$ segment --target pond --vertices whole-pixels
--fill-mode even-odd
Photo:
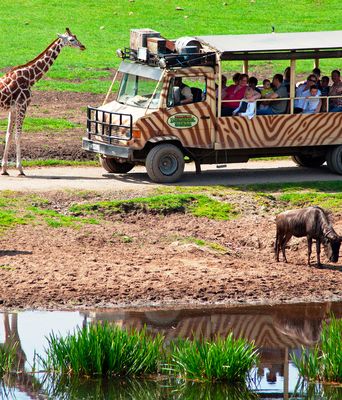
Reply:
[[[300,354],[303,346],[307,349],[317,343],[321,330],[322,324],[332,313],[338,318],[342,318],[342,303],[293,304],[274,306],[250,306],[184,309],[143,309],[135,310],[123,309],[68,312],[62,311],[23,311],[12,313],[1,313],[0,343],[4,343],[10,336],[15,337],[19,344],[17,352],[20,359],[20,364],[25,372],[17,376],[6,377],[2,383],[0,397],[11,399],[153,399],[159,398],[168,399],[254,399],[258,398],[277,399],[303,398],[308,399],[342,399],[342,388],[313,386],[305,389],[301,396],[293,397],[298,379],[298,371],[290,360],[293,354]],[[261,362],[257,369],[251,371],[251,379],[246,383],[251,392],[221,384],[202,384],[167,378],[145,380],[111,379],[58,380],[43,373],[31,373],[35,353],[43,355],[47,343],[46,338],[52,331],[64,335],[79,327],[99,321],[109,321],[123,328],[135,327],[139,329],[145,325],[150,332],[163,332],[167,342],[178,337],[202,337],[213,338],[218,334],[226,336],[231,331],[235,337],[242,337],[254,342],[260,350]]]

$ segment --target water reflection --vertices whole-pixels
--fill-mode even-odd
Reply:
[[[50,382],[46,392],[49,398],[58,400],[63,399],[73,400],[80,399],[111,399],[116,400],[133,399],[137,400],[158,399],[190,399],[194,399],[198,400],[203,399],[211,400],[212,399],[219,400],[223,399],[240,400],[254,400],[260,397],[256,394],[251,392],[245,387],[235,387],[227,385],[206,385],[197,383],[185,382],[179,382],[171,379],[155,381],[156,380],[133,380],[129,379],[123,380],[118,379],[106,380],[76,380],[64,379],[58,382]]]
[[[322,399],[327,395],[330,399],[342,399],[341,388],[306,387],[300,388],[303,394],[292,398],[298,378],[297,370],[289,361],[293,352],[300,354],[302,346],[309,347],[316,343],[320,335],[322,323],[332,312],[338,318],[342,318],[342,303],[326,303],[322,304],[273,306],[263,307],[259,306],[227,308],[183,310],[99,310],[87,312],[26,312],[2,314],[3,326],[0,330],[0,343],[18,342],[17,355],[17,362],[23,373],[15,377],[4,377],[5,386],[1,393],[3,398],[32,399],[44,398],[59,399],[141,399],[193,399],[253,399],[259,397],[271,399],[275,398]],[[176,381],[129,381],[111,380],[57,381],[43,375],[34,375],[24,371],[32,370],[34,349],[41,355],[46,344],[46,337],[52,330],[63,335],[72,331],[75,327],[106,320],[123,327],[141,328],[145,325],[151,333],[163,332],[168,342],[177,337],[204,337],[213,338],[216,334],[227,335],[231,330],[235,337],[242,337],[254,341],[261,354],[261,364],[253,372],[255,393],[247,392],[246,388],[233,391],[231,387],[223,385],[203,385],[192,383],[181,384]],[[6,395],[10,389],[10,397]]]
[[[286,398],[283,394],[267,393],[256,393],[250,390],[245,386],[232,386],[224,384],[206,384],[195,382],[186,382],[173,379],[148,380],[120,379],[73,379],[66,377],[59,379],[44,374],[34,378],[34,384],[30,386],[30,391],[27,387],[23,388],[19,377],[13,377],[6,382],[6,389],[0,390],[1,398],[8,400],[46,399],[57,400],[146,400],[152,399],[179,400],[252,400],[264,399],[273,400]],[[290,400],[340,400],[342,396],[342,387],[311,385],[307,387],[298,388],[296,394],[291,395]]]

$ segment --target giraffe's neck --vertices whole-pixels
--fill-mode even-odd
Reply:
[[[22,66],[20,66],[14,69],[23,69],[29,71],[29,86],[33,85],[42,78],[43,75],[47,72],[58,56],[61,50],[64,46],[62,39],[57,39],[49,45],[45,50],[34,59],[30,61],[26,64]]]

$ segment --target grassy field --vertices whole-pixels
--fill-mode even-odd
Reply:
[[[1,14],[0,69],[4,70],[8,67],[24,63],[35,57],[56,37],[57,32],[63,33],[67,25],[88,49],[84,53],[71,49],[65,49],[45,78],[37,84],[37,88],[43,90],[48,89],[102,93],[108,88],[112,73],[112,69],[118,66],[119,60],[114,53],[117,48],[129,45],[129,29],[147,27],[161,32],[165,37],[172,38],[191,35],[261,33],[271,32],[271,25],[275,26],[277,32],[328,30],[339,30],[342,11],[338,0],[288,1],[246,0],[238,2],[215,0],[211,2],[200,0],[193,2],[186,0],[172,0],[162,3],[149,0],[120,0],[113,2],[101,0],[94,2],[87,0],[80,2],[73,0],[61,3],[44,0],[20,0],[16,1],[2,0]],[[252,70],[265,71],[269,74],[283,70],[287,63],[278,63],[274,65],[268,62],[252,63]],[[325,74],[338,66],[334,60],[322,61],[322,68]],[[312,69],[312,61],[298,62],[298,72],[306,73]],[[240,64],[226,65],[227,71],[240,70]],[[183,10],[176,10],[177,6]]]

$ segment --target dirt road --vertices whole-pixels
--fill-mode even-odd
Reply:
[[[0,190],[31,191],[41,191],[66,189],[102,191],[142,190],[147,186],[151,187],[157,185],[149,180],[144,167],[136,167],[127,174],[109,174],[100,167],[53,167],[49,168],[38,168],[26,169],[26,177],[19,178],[15,169],[10,170],[10,177],[0,176]],[[291,182],[326,180],[339,180],[340,176],[331,173],[326,166],[318,169],[300,168],[289,160],[277,161],[253,161],[241,164],[229,164],[219,169],[215,165],[203,166],[203,171],[200,176],[195,174],[194,164],[186,164],[186,171],[181,181],[173,184],[179,186],[229,185],[274,182]]]

